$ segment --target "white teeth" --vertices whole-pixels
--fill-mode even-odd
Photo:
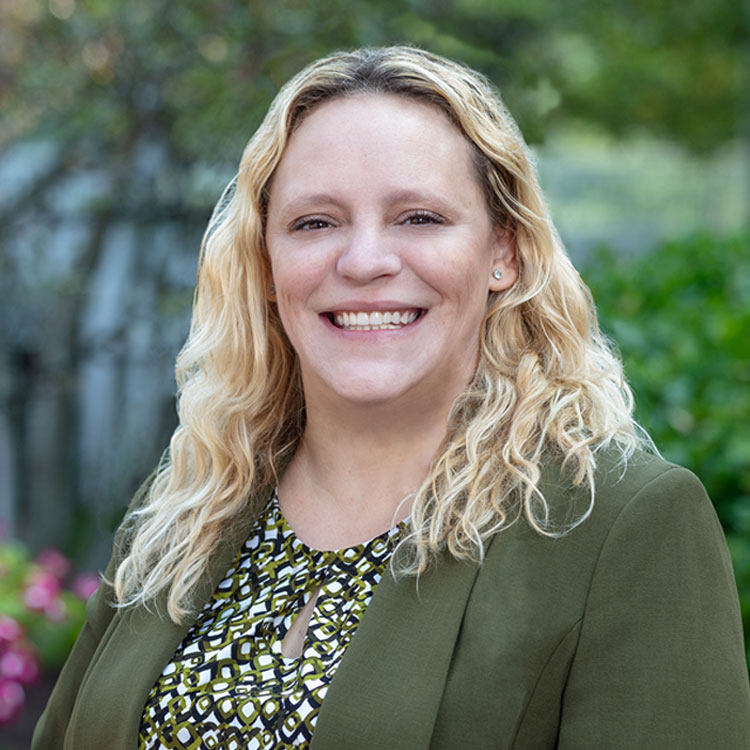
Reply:
[[[390,311],[386,312],[374,311],[370,313],[366,312],[338,312],[334,314],[334,322],[338,327],[350,330],[396,330],[416,320],[419,314],[415,309],[407,311]]]

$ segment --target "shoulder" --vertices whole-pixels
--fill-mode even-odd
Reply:
[[[691,588],[696,601],[711,601],[721,592],[731,609],[736,609],[736,591],[731,559],[717,514],[700,480],[690,470],[649,455],[640,455],[632,461],[624,472],[602,465],[596,484],[595,506],[590,519],[582,525],[581,536],[590,535],[597,550],[597,559],[592,575],[592,594],[599,586],[617,582],[611,589],[616,592],[618,587],[636,585],[640,593],[647,589],[660,592],[655,601],[665,608],[670,601],[685,606],[684,593]]]
[[[587,509],[591,500],[590,488],[573,486],[559,462],[551,461],[545,466],[539,488],[548,505],[553,529],[560,532],[547,537],[535,531],[522,519],[511,527],[496,534],[490,544],[480,575],[492,589],[509,571],[538,597],[543,589],[545,605],[564,611],[567,622],[581,617],[592,586],[595,582],[608,580],[611,576],[629,578],[640,573],[652,575],[659,567],[682,567],[685,573],[696,568],[692,561],[697,559],[710,560],[713,573],[728,581],[732,579],[731,562],[718,519],[701,483],[693,473],[653,455],[639,453],[624,466],[610,455],[604,455],[596,471],[593,506],[589,515],[575,527],[570,527]]]
[[[611,453],[603,453],[599,458],[594,478],[593,505],[590,515],[577,529],[569,533],[604,539],[616,526],[630,523],[648,525],[674,524],[692,519],[697,523],[706,524],[714,531],[720,528],[712,505],[700,480],[689,470],[641,450],[624,464]],[[544,467],[540,489],[551,509],[552,519],[563,527],[582,513],[591,501],[591,490],[588,486],[573,487],[559,462],[551,461]]]
[[[596,490],[603,502],[623,507],[637,498],[647,498],[652,502],[666,501],[680,497],[691,498],[700,502],[709,500],[699,479],[689,470],[649,453],[639,452],[629,460],[624,468],[608,454],[604,454],[599,460],[596,475]]]
[[[587,542],[592,564],[587,569],[585,594],[581,599],[580,631],[566,689],[566,747],[580,747],[581,737],[591,738],[591,747],[601,747],[613,733],[614,722],[608,727],[593,720],[595,715],[618,716],[626,706],[625,717],[614,736],[630,737],[628,746],[743,747],[748,735],[748,688],[740,610],[729,552],[715,511],[699,479],[688,470],[649,455],[636,458],[621,476],[602,467],[602,476],[598,478],[596,502],[590,518],[570,534],[571,543]]]

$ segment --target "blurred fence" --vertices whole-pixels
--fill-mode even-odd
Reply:
[[[33,548],[60,546],[101,565],[111,544],[106,532],[120,515],[123,503],[163,449],[174,424],[172,363],[186,333],[204,210],[176,209],[155,190],[164,155],[155,144],[145,144],[123,176],[104,172],[92,164],[81,167],[64,165],[65,155],[54,143],[19,143],[0,163],[0,188],[4,197],[1,302],[3,324],[0,330],[0,514],[7,534],[25,539]]]

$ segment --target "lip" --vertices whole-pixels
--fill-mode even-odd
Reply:
[[[409,302],[390,300],[367,301],[357,300],[347,300],[326,308],[319,313],[322,315],[329,315],[344,312],[380,312],[410,310],[416,310],[425,313],[427,308],[422,305]]]

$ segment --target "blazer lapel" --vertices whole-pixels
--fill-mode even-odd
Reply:
[[[388,571],[384,575],[339,666],[321,707],[311,745],[312,750],[351,750],[380,748],[417,750],[428,748],[466,604],[478,570],[477,566],[455,560],[446,556],[416,582],[412,577],[396,582]]]

